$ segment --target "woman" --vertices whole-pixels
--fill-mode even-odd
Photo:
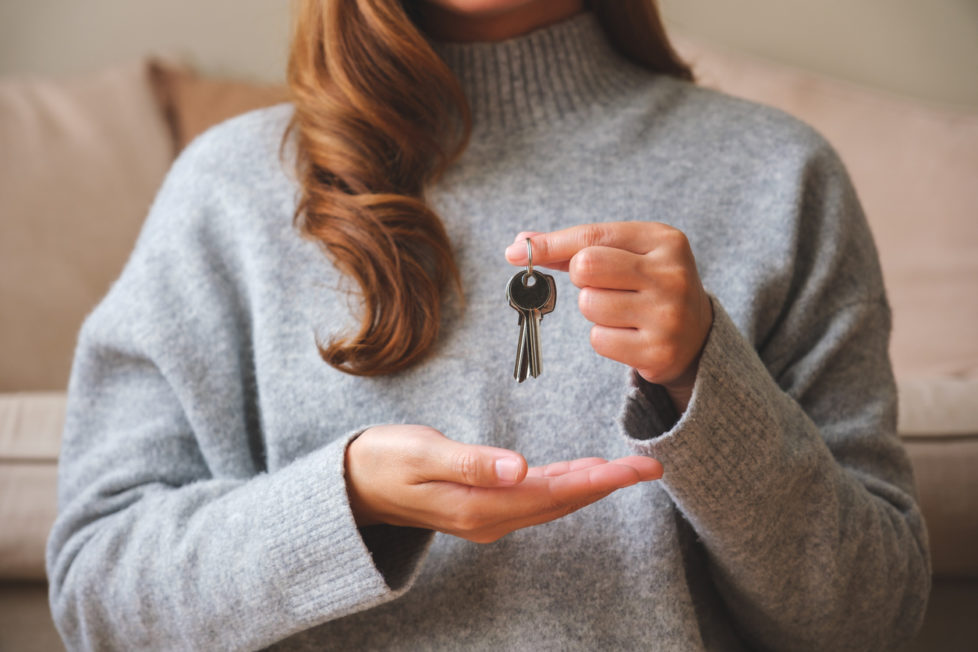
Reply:
[[[894,433],[895,394],[887,353],[889,314],[872,240],[843,167],[821,137],[782,114],[697,88],[668,45],[651,1],[584,4],[570,0],[306,1],[301,3],[288,75],[295,102],[231,120],[197,140],[172,168],[122,276],[82,327],[73,368],[61,469],[60,514],[48,544],[52,607],[61,633],[71,649],[440,649],[885,649],[914,634],[922,616],[930,578],[926,540],[907,459]],[[528,264],[556,268],[557,306],[539,325],[544,373],[524,384],[512,380],[519,316],[504,300],[504,286]]]

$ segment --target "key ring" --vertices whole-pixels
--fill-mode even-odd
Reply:
[[[528,261],[522,281],[524,287],[526,287],[529,279],[533,277],[534,269],[533,271],[532,252],[531,238],[526,238]]]

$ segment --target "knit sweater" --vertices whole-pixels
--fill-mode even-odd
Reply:
[[[426,361],[398,374],[368,378],[346,375],[323,363],[314,344],[357,325],[350,282],[292,222],[298,191],[289,153],[278,148],[293,107],[285,104],[230,120],[200,137],[176,160],[157,197],[123,272],[81,327],[71,375],[59,479],[59,514],[49,540],[47,561],[54,618],[69,649],[237,650],[254,649],[660,649],[885,649],[913,634],[922,617],[929,585],[928,547],[907,458],[895,434],[895,390],[887,352],[890,318],[874,244],[844,168],[821,136],[786,115],[650,72],[616,54],[592,14],[586,13],[498,44],[438,44],[473,105],[472,144],[426,196],[446,225],[460,271],[466,301],[448,298],[439,341]],[[558,306],[541,323],[543,374],[520,385],[512,379],[518,321],[504,294],[513,273],[502,252],[520,230],[549,231],[578,224],[623,220],[664,221],[687,234],[715,313],[688,408],[678,415],[663,389],[593,351],[567,275],[557,272]],[[483,545],[420,529],[355,525],[344,482],[344,449],[365,427],[393,423],[428,424],[458,441],[521,451],[531,465],[581,457],[653,456],[665,466],[663,479],[631,486],[564,518]]]

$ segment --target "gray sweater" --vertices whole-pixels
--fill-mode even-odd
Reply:
[[[913,634],[924,614],[930,571],[926,538],[907,458],[895,434],[895,390],[887,352],[890,317],[873,242],[845,170],[823,138],[788,116],[633,67],[610,48],[593,16],[585,15],[497,44],[439,45],[473,103],[476,127],[470,149],[428,196],[448,229],[462,275],[467,303],[449,300],[441,338],[429,360],[400,374],[376,378],[346,376],[321,362],[314,341],[354,326],[351,284],[292,223],[298,184],[277,149],[292,107],[285,104],[228,121],[195,141],[172,167],[122,274],[81,327],[71,378],[60,470],[59,515],[50,537],[47,560],[54,618],[70,649],[236,650],[278,645],[282,649],[783,649],[885,649]],[[544,375],[519,385],[512,378],[518,322],[503,292],[514,271],[502,254],[517,232],[612,220],[661,220],[687,233],[715,311],[690,406],[678,416],[663,390],[593,351],[567,275],[557,273],[558,307],[541,324]],[[585,456],[651,455],[664,464],[664,479],[624,489],[570,516],[481,545],[424,530],[378,526],[357,530],[344,489],[344,448],[366,426],[391,423],[429,424],[456,440],[511,448],[534,465]]]

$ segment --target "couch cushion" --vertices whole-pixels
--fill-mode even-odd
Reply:
[[[978,195],[978,115],[930,105],[784,67],[752,57],[707,46],[686,38],[676,40],[680,51],[691,61],[702,84],[779,108],[811,124],[832,142],[850,171],[876,238],[894,316],[891,352],[898,378],[978,377],[978,224],[975,213]]]
[[[46,539],[56,513],[57,462],[65,415],[65,394],[61,392],[0,394],[0,524],[0,579],[45,579],[44,552]]]
[[[65,419],[66,393],[56,392],[31,392],[0,394],[0,460],[15,459],[34,462],[54,462],[58,458]]]
[[[0,459],[0,519],[3,523],[0,533],[0,580],[41,580],[46,577],[44,560],[46,540],[56,515],[56,505],[57,467],[56,462],[31,462],[20,460]]]
[[[176,150],[181,150],[195,137],[211,126],[239,114],[285,101],[289,94],[284,86],[259,84],[227,79],[216,79],[199,75],[186,66],[164,59],[155,59],[151,66],[151,77],[157,97],[166,114],[174,135]]]
[[[899,429],[913,465],[921,507],[926,519],[930,539],[934,575],[938,577],[978,578],[978,473],[978,406],[978,379],[948,377],[933,379],[908,378],[899,380]]]
[[[919,502],[926,521],[930,542],[934,576],[978,578],[978,487],[978,433],[971,436],[935,437],[907,437],[904,441],[912,463],[919,494]]]
[[[953,436],[964,437],[978,436],[978,379],[948,377],[927,379],[917,378],[902,378],[898,380],[899,400],[899,432],[906,438],[946,439]]]
[[[132,247],[151,202],[173,157],[172,141],[150,85],[147,62],[135,62],[86,77],[61,81],[28,78],[0,80],[0,243],[0,304],[9,308],[0,311],[0,391],[49,390],[65,388],[78,331],[82,321],[118,275]]]
[[[0,582],[0,650],[22,652],[63,652],[65,647],[54,625],[49,606],[47,584],[43,582]]]

